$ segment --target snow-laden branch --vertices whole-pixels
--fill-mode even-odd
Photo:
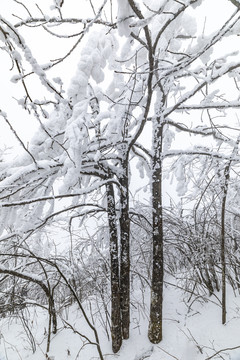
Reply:
[[[82,207],[90,207],[90,209],[85,209],[87,210],[83,211],[77,215],[78,217],[87,215],[91,214],[95,214],[101,212],[106,212],[106,209],[100,206],[95,205],[85,203],[87,204],[80,204],[68,207],[52,213],[48,216],[43,219],[33,227],[31,228],[33,229],[28,229],[28,232],[31,232],[31,234],[37,230],[41,228],[47,224],[49,220],[54,218],[60,215],[69,211],[76,210]]]
[[[11,162],[9,166],[9,164],[6,172],[6,164],[0,168],[2,174],[1,175],[3,179],[0,183],[0,189],[5,189],[9,187],[11,187],[15,185],[17,181],[24,178],[26,184],[26,176],[34,174],[39,175],[39,178],[41,178],[41,171],[44,170],[47,174],[48,172],[48,176],[53,174],[56,170],[61,165],[56,163],[55,161],[49,160],[38,160],[37,163],[37,170],[35,163],[31,163],[31,164],[25,166],[21,166],[9,168],[11,166]]]
[[[230,139],[223,135],[218,131],[214,127],[198,126],[194,128],[190,128],[182,124],[176,122],[169,119],[166,119],[164,123],[162,124],[168,124],[175,127],[177,129],[181,131],[186,132],[191,134],[200,135],[205,136],[203,137],[211,136],[215,139],[229,144],[230,145],[234,146],[235,142],[234,140]],[[234,130],[227,126],[222,126],[222,128],[229,129]],[[233,129],[236,130],[236,131],[239,129]]]
[[[27,199],[21,201],[11,202],[7,202],[0,204],[0,207],[10,207],[26,205],[38,202],[44,202],[49,200],[62,199],[66,198],[77,197],[88,194],[104,186],[109,183],[113,183],[119,187],[121,187],[118,181],[114,179],[107,179],[109,180],[95,182],[95,184],[79,191],[77,193],[61,194],[53,196],[45,196],[37,198]]]
[[[169,115],[176,110],[179,109],[182,104],[191,98],[197,93],[204,87],[212,83],[216,80],[236,69],[240,67],[240,63],[231,63],[221,67],[220,69],[216,70],[216,73],[209,76],[203,81],[195,86],[193,89],[184,94],[181,98],[175,105],[171,107],[166,109],[163,113],[164,117],[165,117]]]
[[[92,23],[106,26],[115,28],[117,23],[113,23],[99,19],[95,19],[68,18],[61,18],[57,17],[47,18],[42,17],[40,18],[29,18],[25,20],[23,20],[13,25],[16,29],[17,28],[25,25],[26,26],[38,24],[42,25],[46,25],[49,23],[53,25],[56,24],[56,25],[63,24],[83,24],[83,25]]]
[[[157,47],[157,46],[162,35],[169,25],[183,13],[190,4],[194,3],[199,0],[191,0],[188,5],[184,4],[181,5],[184,5],[180,7],[174,14],[172,12],[170,19],[168,19],[164,25],[160,30],[157,35],[153,45],[153,51],[155,54]]]
[[[51,294],[50,293],[48,288],[44,283],[41,277],[32,273],[23,271],[18,271],[20,270],[6,268],[5,266],[1,265],[0,266],[0,274],[7,274],[15,276],[23,279],[29,281],[36,283],[42,288],[47,295]]]
[[[240,108],[240,101],[233,101],[225,103],[215,102],[209,102],[202,101],[200,104],[196,105],[197,104],[189,105],[182,105],[177,108],[176,111],[185,110],[197,110],[214,109],[218,110],[219,109],[225,109]]]
[[[188,155],[192,155],[207,156],[213,158],[230,161],[235,161],[233,162],[239,163],[240,161],[240,156],[236,155],[231,155],[233,154],[228,155],[222,154],[218,152],[212,151],[204,151],[204,150],[200,148],[199,150],[195,149],[193,149],[187,150],[189,149],[183,150],[170,150],[162,153],[162,157],[164,158],[176,156]]]
[[[182,61],[178,61],[178,63],[174,63],[173,66],[168,69],[162,73],[162,78],[165,78],[171,75],[174,76],[179,76],[176,74],[183,72],[195,61],[205,54],[211,49],[213,49],[214,45],[220,41],[226,34],[230,32],[230,31],[238,22],[240,18],[238,9],[236,10],[224,24],[221,28],[217,31],[212,36],[207,42],[207,43],[199,48],[193,48],[194,52],[195,53],[192,53],[184,54],[188,56],[187,57],[186,59],[185,55],[182,59]]]
[[[63,101],[63,96],[47,78],[44,69],[40,66],[35,58],[32,54],[31,50],[30,49],[27,45],[24,38],[21,35],[14,26],[1,16],[0,17],[0,24],[5,27],[5,34],[7,34],[6,42],[8,41],[10,45],[13,41],[23,52],[28,63],[31,65],[33,72],[37,75],[41,82],[47,89],[50,93],[54,93],[57,99],[61,101],[62,99]],[[19,62],[18,58],[17,60],[16,59],[17,63]],[[2,28],[1,31],[3,31]]]

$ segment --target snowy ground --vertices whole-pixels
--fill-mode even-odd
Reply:
[[[143,309],[135,309],[132,313],[132,320],[130,340],[124,342],[120,352],[114,355],[111,350],[111,346],[104,331],[99,328],[99,333],[102,350],[105,360],[141,360],[145,359],[154,360],[200,360],[221,359],[240,360],[240,339],[239,335],[240,323],[240,295],[235,296],[229,288],[227,301],[228,307],[226,326],[221,325],[221,308],[217,305],[218,301],[213,295],[207,303],[201,298],[185,302],[190,297],[183,294],[182,290],[175,287],[167,287],[165,291],[164,306],[164,340],[159,344],[154,346],[147,340],[147,318],[143,316]],[[31,336],[24,331],[20,320],[13,317],[9,319],[4,317],[0,322],[0,360],[21,360],[25,359],[38,360],[46,360],[46,332],[48,324],[46,311],[33,308],[29,313],[28,327],[36,338],[36,352],[32,354]],[[74,334],[72,330],[64,328],[59,321],[59,333],[52,337],[50,351],[48,355],[50,360],[82,360],[99,359],[95,346],[86,344],[79,334]],[[73,306],[63,313],[64,318],[81,333],[93,339],[93,335],[82,319],[76,305]]]

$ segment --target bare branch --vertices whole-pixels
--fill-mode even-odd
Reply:
[[[11,124],[7,118],[7,116],[0,108],[0,116],[2,116],[17,139],[20,143],[23,148],[28,154],[31,158],[35,164],[37,168],[37,163],[34,157],[29,150],[28,150],[23,142],[16,132]]]
[[[117,180],[111,179],[110,180],[95,182],[97,183],[85,189],[83,189],[77,193],[62,194],[53,196],[46,196],[37,198],[21,200],[22,201],[3,203],[2,202],[1,207],[10,207],[26,205],[34,203],[39,202],[50,200],[61,199],[74,197],[78,197],[83,195],[88,194],[104,186],[108,183],[113,183],[119,187],[120,187],[119,183]]]
[[[222,352],[228,351],[235,350],[240,348],[240,345],[238,346],[225,348],[218,351],[209,357],[208,357],[204,360],[209,360],[211,359]]]

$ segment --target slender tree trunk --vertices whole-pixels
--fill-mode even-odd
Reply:
[[[52,320],[52,324],[53,330],[52,329],[53,334],[56,334],[57,332],[57,317],[56,312],[54,298],[52,294],[49,298],[50,308]]]
[[[107,207],[109,228],[110,240],[110,252],[111,274],[111,328],[112,344],[112,348],[114,353],[118,352],[121,346],[122,342],[121,316],[120,299],[120,292],[119,269],[118,242],[118,238],[116,218],[116,209],[114,193],[114,189],[112,184],[108,184],[106,187],[107,195]]]
[[[163,230],[162,207],[162,141],[163,129],[160,118],[157,118],[153,124],[153,147],[152,170],[152,212],[153,230],[152,228],[153,254],[152,276],[151,293],[150,318],[148,335],[149,339],[152,343],[159,343],[162,339],[162,314],[163,292]]]
[[[129,339],[130,313],[130,245],[129,240],[130,230],[129,207],[129,200],[128,177],[128,159],[127,155],[122,163],[122,167],[124,172],[122,176],[119,180],[122,188],[120,198],[120,217],[121,241],[120,266],[120,280],[121,302],[122,330],[123,339]]]
[[[225,227],[224,220],[225,214],[224,216],[225,211],[224,206],[225,201],[223,198],[222,209],[221,228],[221,260],[222,272],[221,276],[222,280],[222,324],[225,324],[226,322],[226,271],[225,252]]]
[[[225,167],[224,172],[224,179],[223,196],[222,200],[221,217],[221,256],[222,276],[222,324],[226,324],[226,270],[225,249],[225,212],[227,195],[229,179],[230,177],[230,163]]]

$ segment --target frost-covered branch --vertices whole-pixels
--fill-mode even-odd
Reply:
[[[116,23],[112,23],[101,19],[95,19],[97,18],[91,19],[71,18],[62,18],[56,17],[48,18],[38,18],[32,17],[34,18],[28,18],[17,23],[13,25],[16,28],[23,26],[39,24],[40,22],[40,25],[54,24],[58,25],[65,24],[83,24],[83,25],[92,23],[102,25],[109,27],[115,28],[116,27]]]
[[[190,155],[207,156],[213,158],[224,160],[233,161],[237,163],[240,161],[240,157],[239,155],[235,155],[229,154],[231,155],[221,154],[220,152],[212,151],[205,151],[199,147],[199,150],[195,150],[194,148],[190,150],[186,149],[187,150],[170,150],[162,153],[163,158],[171,157],[175,156]]]
[[[182,96],[181,97],[179,101],[177,101],[175,105],[169,108],[164,111],[164,115],[165,117],[169,115],[180,107],[185,102],[191,98],[196,94],[204,87],[209,84],[222,77],[226,74],[240,67],[240,63],[231,63],[233,64],[226,65],[220,68],[216,73],[211,75],[201,82],[193,87],[193,89],[189,91]]]
[[[31,153],[27,148],[21,139],[18,135],[17,133],[10,122],[7,117],[7,114],[0,109],[0,116],[2,116],[12,132],[19,142],[23,148],[28,154],[31,158],[35,164],[37,168],[37,163],[34,157]]]
[[[204,99],[199,105],[194,105],[196,104],[190,105],[181,105],[175,110],[198,110],[213,109],[217,109],[215,110],[222,109],[229,109],[240,108],[240,102],[238,101],[232,101],[228,103],[221,103],[213,102],[209,103],[206,101],[205,103]]]
[[[48,296],[49,294],[50,296],[48,287],[45,285],[41,277],[33,274],[32,272],[30,273],[25,273],[27,272],[7,268],[1,265],[0,266],[0,273],[12,275],[23,279],[29,281],[33,282],[39,285],[44,291]]]
[[[212,136],[214,139],[219,140],[222,142],[228,143],[230,145],[236,144],[234,140],[225,136],[218,131],[216,130],[220,128],[221,128],[220,126],[216,127],[217,128],[206,126],[198,126],[194,128],[190,128],[183,124],[178,123],[169,119],[166,119],[164,123],[164,124],[168,124],[174,127],[182,132],[185,132],[190,134],[201,135],[204,137]],[[227,129],[236,130],[237,132],[237,128],[233,128],[226,126],[222,126],[222,128]]]
[[[91,209],[87,209],[77,215],[78,217],[82,216],[95,214],[98,213],[106,212],[106,209],[100,206],[99,206],[92,204],[77,204],[79,205],[70,206],[55,212],[52,212],[51,214],[44,218],[35,225],[32,229],[28,229],[28,233],[30,230],[30,232],[34,231],[35,232],[46,225],[49,221],[50,220],[58,216],[73,210],[76,210],[83,207],[91,207]]]
[[[2,203],[0,207],[13,207],[17,206],[26,205],[38,202],[45,202],[49,200],[62,199],[66,198],[77,197],[88,194],[104,186],[108,183],[113,183],[120,187],[119,182],[113,179],[112,179],[104,181],[100,181],[93,185],[81,190],[77,193],[61,194],[53,196],[46,196],[37,198],[27,199],[21,201],[13,202]]]
[[[46,87],[49,92],[54,94],[59,101],[63,99],[62,95],[51,82],[47,79],[46,74],[43,68],[39,65],[37,61],[32,54],[31,50],[27,45],[24,39],[14,26],[7,21],[7,20],[0,16],[0,24],[5,27],[5,30],[0,29],[5,35],[5,41],[10,43],[12,42],[16,44],[21,50],[24,54],[27,61],[31,66],[33,71],[38,77],[43,85]],[[21,58],[20,54],[15,51],[13,57],[16,61],[18,69],[20,73],[19,80],[22,79],[22,71],[23,67],[19,65]],[[28,91],[24,82],[22,82],[28,97],[32,103],[32,99],[29,95]],[[12,53],[12,46],[10,45],[10,50]]]

